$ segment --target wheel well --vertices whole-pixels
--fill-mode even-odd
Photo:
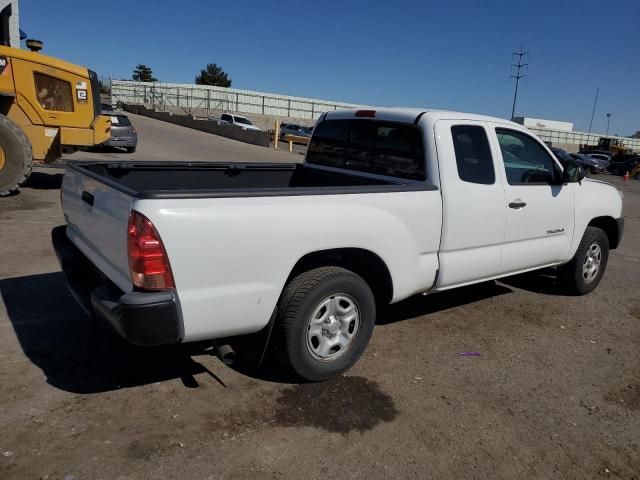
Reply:
[[[302,257],[295,265],[287,281],[299,274],[310,269],[326,266],[338,266],[354,272],[365,280],[373,292],[375,297],[383,304],[389,303],[393,296],[393,285],[391,275],[384,261],[377,255],[368,250],[356,248],[341,248],[312,252]]]
[[[605,216],[597,217],[590,221],[588,225],[594,227],[602,229],[606,234],[609,241],[610,249],[614,249],[617,248],[620,239],[619,238],[618,226],[616,220],[611,217]]]
[[[13,96],[5,95],[0,94],[0,114],[7,116],[9,111],[9,110],[14,102],[14,98]]]

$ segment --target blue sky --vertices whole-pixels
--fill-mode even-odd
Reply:
[[[219,64],[230,74],[234,87],[333,100],[387,106],[415,106],[465,111],[510,117],[514,84],[509,78],[512,52],[522,44],[530,51],[528,79],[521,83],[516,115],[575,122],[575,129],[587,131],[596,88],[601,89],[592,131],[606,131],[606,112],[612,113],[610,134],[630,135],[640,127],[640,0],[524,1],[426,1],[305,0],[145,1],[90,2],[77,0],[21,0],[20,23],[29,36],[45,41],[45,53],[88,66],[103,75],[129,79],[136,63],[149,64],[160,81],[191,83],[201,67],[210,62]]]

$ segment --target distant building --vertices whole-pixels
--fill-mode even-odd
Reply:
[[[526,127],[540,128],[545,129],[565,131],[573,131],[573,123],[551,120],[523,117],[513,117],[513,121]]]
[[[0,0],[0,44],[3,45],[18,48],[20,47],[19,10],[18,5],[18,0]]]

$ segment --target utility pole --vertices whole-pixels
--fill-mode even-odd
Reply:
[[[527,76],[526,74],[521,74],[521,69],[526,68],[528,69],[528,64],[523,62],[525,56],[529,54],[529,52],[524,52],[522,44],[518,52],[513,52],[513,55],[518,57],[518,61],[517,64],[512,64],[511,68],[516,68],[516,74],[509,77],[517,79],[516,80],[514,95],[512,110],[511,119],[513,119],[515,114],[515,108],[517,99],[519,80]]]
[[[608,137],[609,133],[609,125],[610,121],[611,113],[606,113],[607,121],[607,132],[606,134]]]
[[[596,93],[591,118],[589,126],[589,130],[588,133],[590,134],[592,128],[592,124],[594,116],[598,98],[599,91],[599,87],[598,86]]]

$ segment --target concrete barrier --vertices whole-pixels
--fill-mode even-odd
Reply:
[[[269,147],[269,136],[267,132],[251,130],[244,130],[239,127],[231,125],[218,125],[216,121],[204,120],[198,120],[188,115],[178,115],[165,112],[157,112],[140,105],[123,104],[122,107],[125,111],[145,116],[170,123],[229,138],[246,143],[252,144],[265,147]]]

